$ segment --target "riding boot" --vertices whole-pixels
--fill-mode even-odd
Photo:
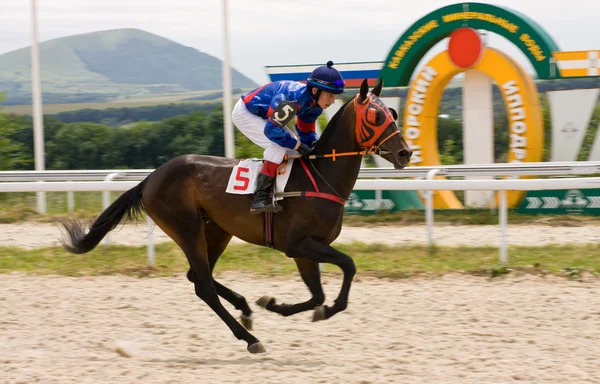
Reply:
[[[257,179],[257,186],[254,194],[254,198],[250,210],[251,213],[273,212],[279,211],[273,201],[269,201],[270,190],[274,180],[275,180],[278,164],[265,160]]]
[[[264,174],[260,173],[257,180],[257,187],[254,193],[254,199],[251,206],[250,211],[251,213],[272,212],[276,211],[274,204],[269,199],[270,189],[273,183],[274,178]]]

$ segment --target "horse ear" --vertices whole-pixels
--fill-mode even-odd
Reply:
[[[388,108],[391,113],[394,120],[395,121],[399,120],[398,119],[398,114],[396,110],[392,108]]]
[[[383,79],[381,78],[379,78],[379,81],[375,87],[373,88],[372,93],[378,97],[379,97],[383,86]]]
[[[359,101],[362,101],[366,99],[369,90],[368,87],[368,82],[366,78],[365,78],[362,83],[360,89],[359,95],[360,95]]]

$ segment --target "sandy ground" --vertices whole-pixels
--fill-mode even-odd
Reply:
[[[311,323],[312,312],[285,318],[256,307],[254,301],[264,294],[273,295],[281,302],[296,302],[307,299],[308,291],[298,277],[280,279],[230,273],[219,274],[216,279],[245,296],[255,311],[254,335],[267,347],[267,354],[251,355],[214,313],[194,295],[193,286],[182,276],[171,278],[137,278],[118,276],[74,278],[49,276],[30,276],[20,273],[0,275],[0,384],[33,383],[341,383],[462,383],[600,383],[600,281],[575,282],[556,277],[523,276],[494,279],[460,275],[394,281],[361,277],[359,270],[352,291],[348,310],[324,322]],[[575,242],[598,242],[600,235],[597,226],[569,227],[521,226],[509,226],[509,243],[534,245]],[[427,235],[425,226],[402,227],[345,228],[337,242],[357,241],[395,244],[426,243]],[[59,230],[52,224],[26,223],[0,226],[0,244],[31,248],[58,244]],[[437,226],[434,232],[439,245],[498,245],[500,233],[498,226]],[[111,241],[131,245],[145,245],[148,239],[145,225],[127,226],[111,234]],[[337,277],[323,277],[328,305],[335,298],[341,284]],[[157,227],[152,234],[156,241],[170,241]],[[226,307],[237,316],[237,311],[227,303]]]
[[[551,244],[582,243],[598,243],[600,239],[600,227],[591,225],[574,227],[556,227],[540,225],[509,225],[507,229],[507,240],[509,244],[527,245],[531,246]],[[411,225],[400,227],[380,227],[364,228],[344,226],[341,234],[335,243],[345,243],[355,241],[367,243],[380,243],[396,245],[409,244],[427,244],[428,235],[426,225]],[[29,249],[46,246],[60,245],[59,240],[61,233],[57,226],[53,224],[33,223],[18,223],[16,224],[0,224],[0,245],[7,246],[16,246]],[[486,245],[499,246],[501,236],[500,227],[495,225],[481,226],[451,226],[437,224],[434,228],[434,238],[437,245],[444,246],[477,246]],[[148,228],[146,224],[120,226],[108,234],[109,241],[126,245],[145,246],[148,241]],[[155,243],[171,241],[158,227],[154,227],[151,235]],[[231,243],[241,243],[240,239],[234,238]]]
[[[251,355],[209,308],[195,297],[192,286],[184,277],[140,279],[120,276],[80,278],[27,276],[23,274],[0,275],[0,383],[303,383],[461,383],[600,383],[600,281],[574,282],[562,278],[529,276],[490,280],[481,277],[448,275],[441,278],[392,281],[359,278],[353,286],[348,310],[328,320],[316,323],[310,322],[311,312],[287,318],[259,309],[252,303],[260,296],[270,293],[286,303],[307,299],[307,292],[299,278],[261,279],[228,272],[218,277],[221,282],[246,296],[255,312],[253,333],[267,348],[267,354]],[[338,290],[340,280],[325,276],[325,290],[330,304]]]

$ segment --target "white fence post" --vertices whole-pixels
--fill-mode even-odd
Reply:
[[[433,210],[433,190],[427,190],[423,192],[426,203],[426,222],[428,237],[428,245],[432,246],[434,242],[433,235],[433,223],[434,219]],[[439,173],[440,169],[432,169],[427,173],[426,178],[427,180],[431,180]]]
[[[74,192],[72,191],[68,191],[67,194],[67,204],[68,212],[73,212],[74,210]],[[67,180],[68,182],[72,182],[72,180]]]
[[[74,192],[72,191],[68,191],[67,194],[67,204],[68,212],[73,212],[74,210]]]
[[[111,202],[110,199],[110,191],[103,191],[103,210],[106,210],[109,206]],[[114,172],[109,174],[104,178],[104,182],[112,182],[114,178],[118,177],[120,174],[116,172]],[[103,240],[103,244],[105,245],[109,245],[110,243],[110,233],[111,232],[107,233]]]
[[[147,226],[148,230],[147,249],[147,253],[148,265],[153,266],[155,265],[155,246],[153,240],[153,235],[154,223],[152,219],[151,219],[149,215],[146,215]]]
[[[505,190],[501,190],[499,193],[499,220],[501,235],[500,242],[500,246],[499,253],[500,263],[505,264],[507,263],[507,241],[506,237],[507,231],[507,196]]]

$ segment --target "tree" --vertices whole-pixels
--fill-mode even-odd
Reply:
[[[542,110],[543,127],[544,137],[544,146],[543,150],[542,161],[550,161],[551,157],[552,130],[550,114],[550,110],[548,100],[544,95],[540,95],[540,102]]]
[[[595,138],[598,133],[598,127],[600,123],[600,105],[597,105],[594,111],[584,138],[580,152],[578,155],[577,161],[587,161]]]
[[[440,154],[442,158],[444,155],[446,160],[441,162],[446,165],[461,163],[463,162],[463,131],[462,122],[451,118],[440,118],[438,121],[438,148],[440,148]]]
[[[237,128],[235,131],[235,152],[236,158],[242,159],[257,158],[263,158],[263,154],[264,150],[263,148],[255,144],[251,141],[240,131]]]
[[[17,126],[13,124],[7,124],[6,119],[0,113],[0,170],[28,169],[32,161],[30,157],[25,156],[25,147],[21,144],[11,139],[17,130]]]
[[[24,145],[18,141],[14,139],[22,128],[23,127],[8,118],[8,115],[0,112],[0,170],[27,169],[30,165],[32,160],[31,157],[26,156],[26,149]],[[0,92],[0,103],[4,98],[4,94]]]
[[[111,143],[111,128],[106,126],[92,123],[74,123],[66,124],[60,128],[55,137],[55,146],[52,147],[53,152],[51,153],[53,160],[52,167],[55,169],[100,169],[105,168],[105,162],[104,155],[108,150]]]
[[[440,155],[440,161],[442,165],[452,165],[462,163],[462,161],[457,160],[456,155],[456,150],[454,140],[449,139],[444,142]]]
[[[207,125],[207,141],[208,147],[207,154],[215,156],[225,156],[224,129],[224,121],[223,108],[222,104],[210,112]]]

